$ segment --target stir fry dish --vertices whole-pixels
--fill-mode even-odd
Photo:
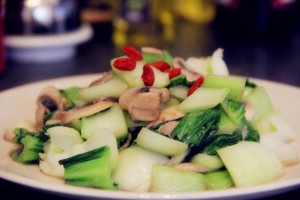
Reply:
[[[133,192],[189,192],[248,187],[264,184],[279,180],[284,176],[286,168],[299,162],[299,156],[293,145],[297,137],[280,112],[274,107],[266,89],[247,78],[229,75],[228,69],[223,59],[223,49],[217,49],[210,57],[190,57],[186,59],[172,56],[169,51],[150,47],[136,48],[132,46],[126,46],[122,48],[124,55],[111,60],[111,70],[100,75],[87,86],[71,86],[67,88],[58,88],[49,85],[40,91],[36,101],[35,122],[20,118],[11,131],[6,132],[5,139],[18,145],[17,149],[12,152],[11,157],[14,161],[26,165],[36,165],[44,174],[64,180],[65,184],[109,190],[119,190]]]

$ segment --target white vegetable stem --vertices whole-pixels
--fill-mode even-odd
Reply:
[[[270,149],[259,143],[246,141],[242,141],[234,145],[223,148],[217,151],[223,162],[225,166],[229,172],[234,182],[237,187],[246,187],[258,185],[266,183],[271,182],[283,176],[283,168],[280,162],[274,153]]]
[[[157,153],[146,150],[138,146],[134,146],[129,148],[128,148],[121,152],[119,159],[119,163],[116,169],[113,174],[113,179],[115,183],[117,183],[120,188],[127,191],[143,192],[147,192],[150,186],[151,177],[152,169],[154,164],[159,164],[163,165],[167,163],[169,159],[165,156],[163,156]]]
[[[72,150],[73,146],[80,144],[84,141],[83,140],[80,136],[80,133],[74,129],[62,126],[57,126],[49,129],[48,130],[46,134],[48,134],[50,138],[50,140],[45,144],[44,149],[44,153],[40,154],[41,160],[39,165],[42,171],[47,174],[52,176],[57,177],[63,178],[64,174],[64,170],[63,166],[58,163],[59,160],[67,158],[73,155]]]
[[[287,166],[295,164],[299,162],[299,159],[297,151],[295,150],[291,144],[285,143],[279,138],[278,134],[268,133],[261,135],[260,140],[261,143],[271,149],[276,155],[279,159],[283,165]]]

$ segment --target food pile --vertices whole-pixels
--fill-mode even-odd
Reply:
[[[243,77],[230,76],[223,58],[223,49],[217,49],[211,56],[198,58],[192,57],[185,59],[172,56],[168,51],[145,46],[139,50],[131,46],[126,46],[122,49],[125,55],[111,60],[111,71],[104,73],[88,86],[63,88],[49,86],[40,91],[36,104],[35,122],[20,120],[11,132],[5,135],[6,139],[19,145],[18,149],[13,152],[11,156],[17,162],[25,164],[36,164],[46,175],[64,179],[66,184],[112,190],[122,190],[134,192],[184,192],[225,189],[235,187],[247,187],[272,182],[284,176],[284,168],[298,163],[298,154],[291,144],[296,140],[296,136],[282,116],[273,106],[266,90],[262,87]]]

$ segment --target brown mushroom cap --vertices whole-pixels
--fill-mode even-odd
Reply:
[[[149,87],[149,92],[154,92],[159,94],[160,95],[160,99],[162,103],[163,103],[167,102],[170,98],[170,94],[168,89],[166,88],[157,88],[151,87],[150,89]]]
[[[51,111],[56,110],[65,110],[66,99],[65,98],[60,92],[58,89],[52,86],[48,86],[43,89],[42,90],[39,95],[37,101],[37,105],[46,107],[47,109]]]
[[[132,88],[128,90],[123,94],[121,96],[119,99],[119,103],[121,107],[123,110],[127,110],[130,114],[133,121],[153,121],[157,119],[158,119],[160,112],[160,104],[168,101],[170,97],[170,95],[168,89],[164,88],[144,87],[140,88]]]
[[[120,107],[124,110],[128,110],[129,107],[131,103],[135,96],[139,93],[141,88],[131,88],[126,91],[126,92],[121,95],[119,99],[119,103]]]
[[[129,105],[128,110],[130,114],[133,121],[151,121],[155,120],[159,117],[160,109],[160,94],[155,92],[149,92],[145,93],[138,93],[132,100],[131,104]]]
[[[56,110],[60,110],[61,111],[66,110],[67,106],[67,99],[62,95],[58,89],[52,86],[48,86],[44,88],[43,88],[40,93],[37,100],[37,106],[35,116],[37,130],[41,130],[41,129],[45,122],[44,120],[44,116],[45,114]]]
[[[168,107],[164,109],[160,112],[159,118],[154,121],[150,122],[147,126],[147,127],[151,127],[159,124],[163,122],[168,121],[175,120],[183,117],[187,114],[178,110],[178,105],[173,106],[169,107]]]

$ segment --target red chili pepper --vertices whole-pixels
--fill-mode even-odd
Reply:
[[[152,86],[154,82],[155,79],[154,72],[150,65],[149,64],[145,64],[143,67],[142,79],[145,85],[148,86]]]
[[[202,75],[197,79],[196,80],[193,84],[189,89],[188,92],[188,96],[189,96],[196,90],[201,87],[204,82],[204,78]]]
[[[171,79],[181,74],[181,68],[176,68],[171,70],[169,69],[163,71],[167,73],[169,74],[169,79]]]
[[[113,63],[113,66],[118,69],[120,70],[127,71],[131,71],[135,69],[136,65],[136,63],[134,59],[130,58],[120,58],[116,59]]]
[[[137,50],[137,49],[132,46],[126,46],[121,49],[124,51],[124,52],[128,57],[133,59],[137,61],[140,60],[144,59],[143,58],[141,52]]]
[[[158,69],[158,70],[163,71],[170,69],[170,66],[167,62],[163,61],[158,61],[151,63],[151,65]]]

